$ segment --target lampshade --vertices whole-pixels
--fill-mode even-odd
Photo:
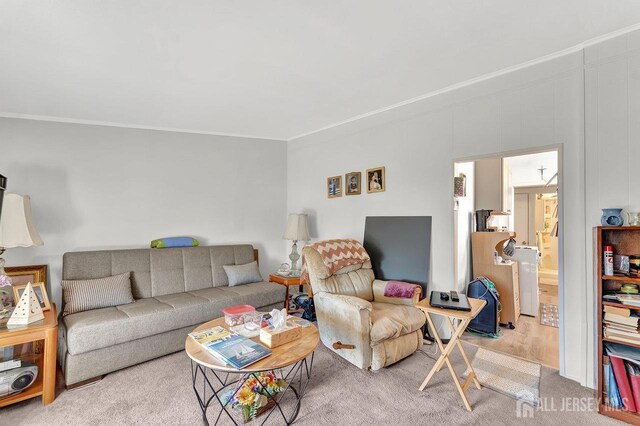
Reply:
[[[2,212],[0,218],[0,248],[26,247],[43,245],[43,242],[34,224],[32,219],[30,199],[28,195],[23,196],[11,193],[5,193],[4,198]]]
[[[288,219],[285,231],[282,239],[290,240],[301,241],[310,241],[308,226],[307,214],[301,214],[289,213]]]

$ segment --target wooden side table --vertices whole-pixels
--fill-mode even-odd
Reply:
[[[307,293],[309,297],[312,297],[312,290],[310,285],[303,282],[300,277],[286,277],[275,274],[271,274],[268,281],[277,283],[285,286],[286,288],[285,299],[284,306],[289,314],[294,313],[303,312],[303,309],[289,310],[289,298],[290,294],[289,287],[292,286],[298,286],[301,293],[303,290],[303,285],[307,284]]]
[[[471,309],[469,312],[438,308],[430,306],[429,296],[416,304],[416,306],[425,312],[428,323],[434,333],[434,337],[441,352],[442,353],[418,390],[423,391],[435,373],[440,371],[445,362],[450,372],[453,380],[467,410],[472,411],[471,406],[466,396],[466,391],[473,382],[477,388],[481,390],[481,386],[465,352],[461,343],[460,339],[469,324],[478,314],[487,303],[485,300],[468,298]],[[457,345],[465,363],[469,370],[469,374],[462,386],[450,361],[449,356]],[[439,315],[444,317],[450,328],[453,334],[445,348],[435,326],[431,315]],[[460,321],[457,327],[454,323],[455,319]]]
[[[9,329],[5,326],[8,318],[4,318],[0,330],[0,347],[4,347],[39,341],[43,342],[43,354],[35,354],[34,362],[38,367],[38,377],[32,385],[22,392],[0,399],[0,408],[5,406],[38,396],[42,396],[42,403],[46,405],[54,401],[55,397],[57,342],[58,325],[57,320],[57,313],[55,304],[51,304],[51,309],[43,312],[44,316],[43,320],[19,328]]]

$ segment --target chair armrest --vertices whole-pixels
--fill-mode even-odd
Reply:
[[[374,301],[380,303],[387,303],[400,305],[404,305],[415,306],[418,302],[420,297],[421,291],[421,287],[417,287],[414,291],[413,298],[408,298],[388,297],[384,296],[385,288],[388,281],[378,280],[374,280],[372,287],[374,297]]]
[[[357,297],[320,292],[314,295],[314,300],[321,339],[326,346],[341,354],[361,368],[368,368],[371,362],[370,334],[371,326],[371,317],[372,303]],[[352,348],[340,347],[337,343],[344,345],[355,346]]]

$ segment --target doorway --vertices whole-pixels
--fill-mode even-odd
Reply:
[[[464,195],[457,191],[454,206],[454,228],[455,266],[457,291],[466,293],[466,284],[481,274],[495,284],[503,310],[500,314],[500,325],[497,333],[465,333],[463,340],[481,347],[533,361],[555,369],[560,367],[560,320],[562,316],[559,294],[561,265],[559,253],[561,199],[558,193],[561,175],[558,149],[550,149],[545,151],[525,153],[513,153],[454,162],[454,175],[459,183],[463,176],[466,185]],[[485,268],[477,264],[479,258],[493,262],[493,256],[498,256],[498,265],[507,269],[517,270],[517,274],[495,272],[496,267]],[[481,222],[484,229],[478,230],[475,212],[479,210],[491,210]],[[515,247],[512,251],[504,248],[512,238]]]

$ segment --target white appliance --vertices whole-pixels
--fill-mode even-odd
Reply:
[[[539,295],[538,276],[538,269],[540,262],[541,256],[537,247],[527,246],[516,246],[514,255],[510,257],[505,255],[504,258],[518,262],[518,269],[520,293],[521,314],[527,315],[535,317],[538,315]]]

